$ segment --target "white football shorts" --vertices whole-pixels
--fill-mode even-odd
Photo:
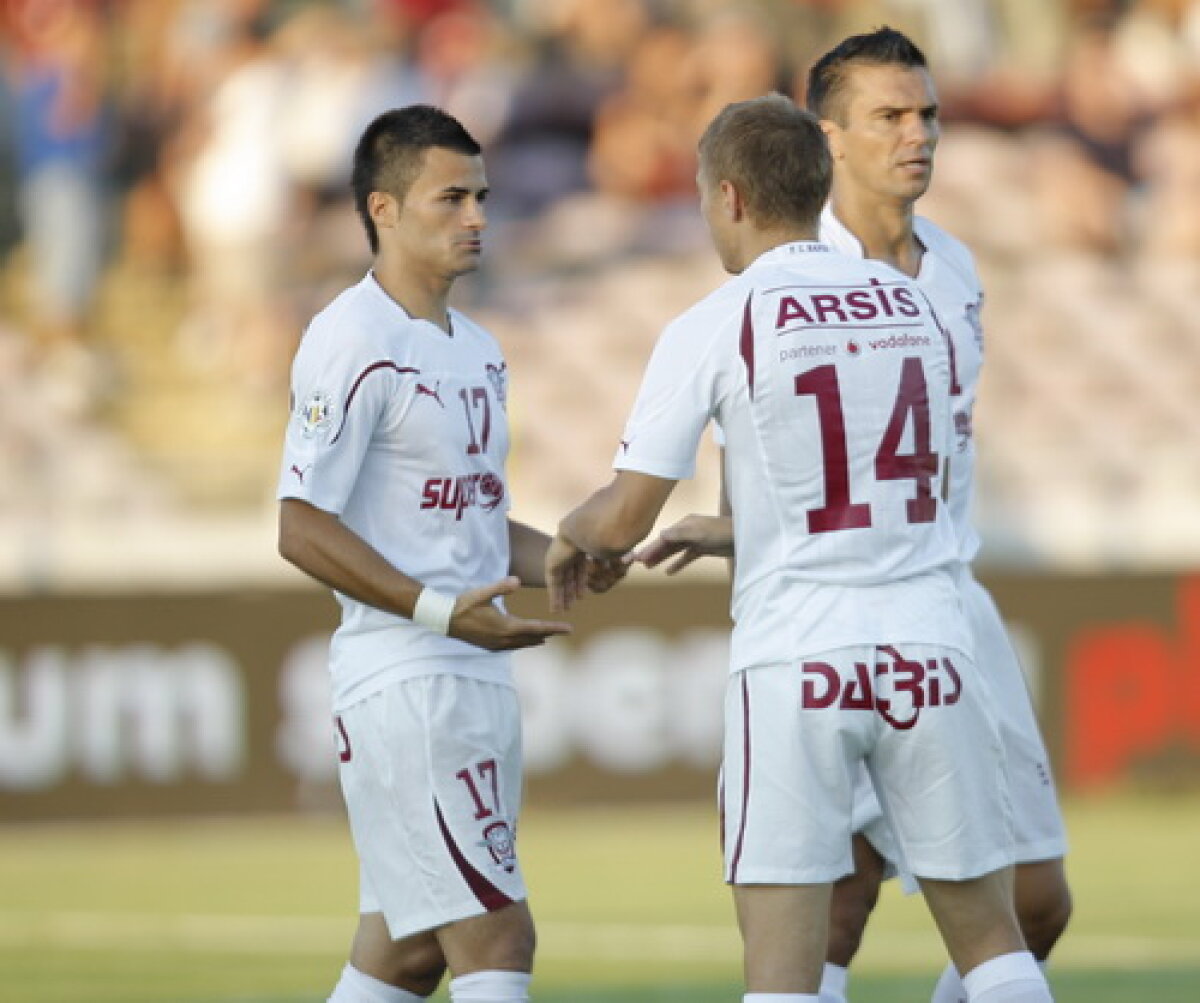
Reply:
[[[722,793],[726,881],[735,884],[808,884],[834,881],[852,871],[851,836],[854,830],[855,780],[864,761],[908,869],[918,877],[962,881],[1013,863],[1011,811],[996,724],[989,708],[990,693],[967,654],[938,645],[861,646],[816,654],[789,664],[755,667],[732,675],[727,689]]]
[[[434,674],[398,681],[341,712],[335,720],[341,784],[360,865],[360,913],[382,912],[392,937],[396,939],[504,907],[527,896],[516,853],[515,834],[522,784],[520,712],[516,690],[509,686],[448,674]]]
[[[959,574],[960,595],[973,637],[975,662],[990,688],[1005,760],[1012,806],[1017,863],[1062,858],[1067,852],[1067,839],[1048,757],[1020,663],[997,608],[991,597],[964,565]],[[878,852],[904,875],[904,866],[865,771],[860,776],[855,798],[856,831],[864,834]]]

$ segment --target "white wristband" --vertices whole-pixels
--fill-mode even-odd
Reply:
[[[437,633],[447,636],[457,597],[439,592],[429,587],[424,587],[419,595],[414,607],[411,619],[415,623]]]

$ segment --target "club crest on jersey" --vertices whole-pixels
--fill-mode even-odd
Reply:
[[[499,367],[487,362],[485,369],[494,394],[496,398],[502,406],[506,406],[507,394],[507,364],[502,362]]]
[[[515,848],[515,841],[508,823],[504,821],[496,821],[485,827],[482,834],[483,838],[479,845],[487,847],[496,865],[509,873],[513,872],[517,863]]]
[[[302,434],[307,438],[311,438],[328,430],[332,423],[333,406],[329,396],[321,391],[316,391],[309,395],[296,411],[296,417],[301,424]]]

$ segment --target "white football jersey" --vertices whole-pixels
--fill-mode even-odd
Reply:
[[[613,465],[669,479],[692,477],[697,444],[710,418],[717,422],[725,447],[725,480],[733,510],[737,559],[734,588],[733,668],[790,660],[802,654],[859,643],[937,643],[966,648],[949,568],[956,558],[955,533],[940,497],[944,455],[954,442],[950,400],[951,370],[947,340],[915,284],[883,264],[841,256],[822,243],[799,242],[776,247],[668,326],[656,346]]]
[[[916,283],[929,300],[951,339],[956,380],[954,407],[956,442],[949,464],[947,503],[958,535],[960,560],[969,563],[978,554],[980,539],[971,519],[975,458],[973,416],[983,355],[983,334],[981,322],[983,292],[972,255],[965,245],[928,220],[918,216],[914,223],[915,233],[925,249]],[[821,239],[842,253],[861,258],[865,254],[860,241],[835,216],[828,205],[821,218]]]
[[[503,579],[509,572],[508,497],[504,472],[509,443],[506,413],[506,364],[494,338],[459,312],[451,311],[451,335],[431,323],[410,318],[369,273],[313,319],[299,346],[292,370],[292,400],[277,497],[300,499],[336,515],[398,569],[427,586],[453,594]],[[510,681],[510,659],[418,626],[407,619],[337,594],[344,615],[330,647],[336,711],[398,679],[433,671],[449,671],[494,681]]]

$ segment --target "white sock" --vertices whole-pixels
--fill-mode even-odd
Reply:
[[[848,1003],[847,990],[849,973],[847,968],[827,962],[824,966],[819,993],[820,1003]]]
[[[929,1003],[968,1003],[967,991],[956,968],[952,963],[948,963],[935,987]],[[1045,976],[1048,961],[1042,960],[1036,963]],[[847,1003],[845,999],[830,996],[829,1003]],[[823,981],[822,986],[822,993],[826,993],[826,987]],[[835,966],[826,965],[827,969]]]
[[[930,1003],[967,1003],[967,992],[956,968],[952,963],[948,963],[934,988]]]
[[[966,974],[962,979],[971,1003],[1054,1003],[1049,988],[1040,968],[1030,952],[1022,951],[999,956],[981,964]]]
[[[528,1003],[531,974],[509,971],[480,971],[455,978],[450,981],[449,987],[451,1003]]]
[[[411,1003],[425,998],[386,983],[362,972],[347,963],[332,993],[328,998],[327,1003]]]
[[[813,994],[797,994],[749,993],[743,996],[743,1003],[821,1003],[820,996]]]

